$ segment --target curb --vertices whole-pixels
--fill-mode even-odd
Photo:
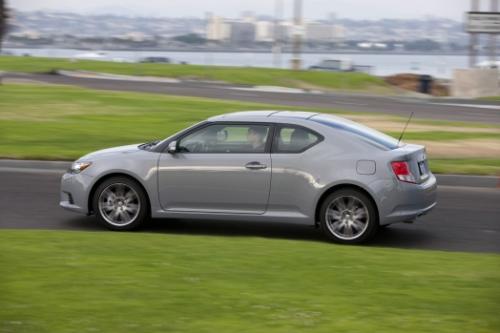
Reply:
[[[14,172],[37,173],[44,173],[61,174],[65,172],[69,169],[71,162],[63,161],[52,161],[30,160],[22,160],[0,159],[0,172]],[[461,175],[445,174],[436,174],[438,185],[442,186],[465,187],[494,188],[500,188],[500,177],[496,176]]]
[[[489,176],[467,175],[459,175],[441,174],[437,174],[436,177],[439,185],[444,186],[472,187],[489,188],[500,188],[500,177],[496,176]]]

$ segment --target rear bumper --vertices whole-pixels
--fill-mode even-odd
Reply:
[[[396,211],[390,215],[386,217],[384,224],[389,224],[399,222],[408,222],[416,220],[417,218],[426,214],[434,208],[438,204],[435,202],[430,205],[426,207],[418,209],[405,210],[401,209]]]
[[[421,184],[399,183],[396,191],[392,194],[393,198],[392,202],[393,202],[392,208],[389,213],[380,218],[380,224],[382,225],[400,222],[413,221],[417,218],[431,211],[437,204],[437,184],[435,176],[431,175],[425,182]]]

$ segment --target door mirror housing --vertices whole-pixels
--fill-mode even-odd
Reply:
[[[167,147],[167,152],[171,154],[175,154],[178,150],[177,147],[177,141],[173,141],[169,143]]]

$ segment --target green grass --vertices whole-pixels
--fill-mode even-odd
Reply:
[[[179,130],[213,115],[235,111],[262,109],[283,109],[294,110],[298,108],[291,107],[221,100],[126,92],[100,91],[68,86],[38,85],[9,85],[0,86],[0,157],[30,159],[49,159],[72,160],[90,152],[107,147],[144,142],[149,140],[165,138]],[[431,155],[431,166],[435,172],[457,173],[500,174],[500,166],[497,160],[475,160],[471,159],[459,160],[433,160]],[[420,140],[441,141],[485,138],[500,139],[500,133],[490,132],[448,132],[444,131],[414,132],[410,130],[405,133],[405,141]],[[350,114],[340,110],[331,110],[311,109],[320,112],[338,112]],[[399,136],[400,132],[388,132],[395,137]],[[387,119],[397,120],[391,116]],[[405,120],[401,120],[402,128]]]
[[[152,64],[124,63],[97,61],[71,61],[67,59],[61,59],[33,57],[0,56],[0,71],[29,72],[49,72],[62,69],[69,70],[83,70],[116,74],[165,77],[222,81],[237,84],[262,85],[271,85],[302,88],[312,86],[331,89],[389,91],[387,84],[380,78],[362,73],[338,73],[314,71],[295,71],[282,69],[212,66],[165,64]]]
[[[500,101],[500,96],[487,96],[489,97],[484,97],[478,98],[479,100],[494,101],[492,102],[499,101]]]
[[[496,158],[489,159],[429,159],[430,169],[435,173],[444,173],[448,174],[452,173],[457,174],[465,174],[488,175],[495,175],[500,176],[500,159]]]
[[[0,277],[0,332],[51,332],[196,332],[385,332],[441,332],[498,332],[500,328],[500,256],[496,255],[341,246],[320,242],[267,239],[251,237],[231,237],[136,233],[36,231],[4,231],[0,232],[0,267],[4,268]]]
[[[291,109],[262,104],[148,94],[121,92],[97,91],[73,87],[59,86],[5,85],[0,87],[0,156],[14,158],[55,159],[74,159],[94,150],[112,146],[144,142],[148,140],[164,138],[192,124],[214,115],[235,111],[258,109]]]

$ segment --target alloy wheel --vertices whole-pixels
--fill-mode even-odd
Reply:
[[[137,192],[131,187],[123,183],[115,183],[106,187],[99,196],[98,201],[98,205],[99,211],[103,219],[110,224],[119,227],[127,226],[136,220],[140,212],[141,204]]]
[[[335,199],[327,206],[325,219],[327,227],[331,233],[340,239],[345,240],[353,240],[359,237],[367,230],[369,223],[369,214],[366,205],[359,199],[353,196],[343,196]]]

